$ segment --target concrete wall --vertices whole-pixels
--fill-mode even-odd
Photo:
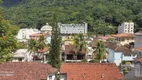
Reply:
[[[134,47],[137,48],[142,46],[142,33],[136,33],[135,36],[135,43]]]

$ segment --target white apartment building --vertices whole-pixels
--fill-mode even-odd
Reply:
[[[121,24],[118,28],[118,34],[125,33],[132,33],[133,35],[134,31],[134,23],[132,22],[125,22]]]
[[[25,28],[21,29],[18,31],[18,33],[16,37],[19,42],[25,42],[29,39],[30,39],[29,35],[37,33],[41,33],[40,32],[38,29],[34,29],[30,28],[31,29]]]
[[[58,23],[59,29],[61,34],[76,34],[81,33],[86,34],[87,32],[87,23],[83,22],[85,23],[77,24],[66,24]]]

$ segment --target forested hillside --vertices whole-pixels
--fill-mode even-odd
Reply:
[[[51,23],[52,13],[55,10],[58,14],[58,21],[64,23],[80,23],[86,21],[89,25],[89,31],[91,31],[99,33],[106,33],[115,32],[116,27],[110,27],[113,26],[117,26],[121,23],[125,21],[134,21],[135,23],[135,27],[138,28],[138,27],[141,28],[142,22],[142,7],[141,9],[142,4],[142,0],[24,0],[23,2],[18,5],[11,7],[7,9],[4,9],[4,14],[5,19],[10,20],[14,24],[20,25],[18,26],[23,27],[38,27],[38,28],[45,24],[46,22]]]

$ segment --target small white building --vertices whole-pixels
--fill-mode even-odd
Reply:
[[[18,49],[18,51],[17,49],[15,53],[13,53],[13,58],[12,62],[17,62],[22,61],[23,62],[28,61],[28,62],[33,60],[33,56],[31,55],[34,53],[31,53],[27,50],[29,49]]]
[[[121,24],[118,28],[118,34],[125,33],[134,33],[134,23],[132,22],[125,22]]]
[[[25,28],[21,29],[18,31],[18,33],[16,37],[19,42],[25,42],[29,39],[30,39],[29,35],[37,33],[41,33],[40,32],[38,29],[34,29],[30,28],[31,29]]]
[[[51,35],[52,31],[52,26],[50,26],[47,22],[46,25],[45,25],[40,29],[41,33],[47,33]]]
[[[59,29],[61,34],[76,34],[81,33],[86,34],[87,32],[87,23],[83,22],[85,23],[77,24],[66,24],[58,23]]]

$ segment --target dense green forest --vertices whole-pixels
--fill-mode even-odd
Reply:
[[[46,23],[51,23],[52,14],[55,9],[58,14],[58,21],[64,23],[78,23],[87,22],[89,26],[89,31],[95,32],[98,33],[111,33],[116,32],[116,30],[117,26],[126,21],[131,21],[135,22],[135,27],[138,28],[136,29],[141,28],[142,22],[142,7],[141,9],[142,4],[142,0],[23,0],[17,5],[12,6],[7,8],[8,7],[4,7],[3,10],[3,15],[6,20],[10,20],[12,24],[15,24],[21,27],[34,27],[39,28]]]

